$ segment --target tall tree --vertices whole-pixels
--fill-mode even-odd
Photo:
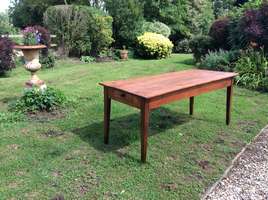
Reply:
[[[116,42],[116,46],[123,46],[121,45],[133,46],[138,35],[142,32],[143,12],[143,4],[141,1],[137,0],[105,0],[106,6],[106,8],[108,12],[113,18],[113,32],[114,38]]]
[[[104,0],[12,0],[9,12],[14,25],[18,27],[22,28],[29,25],[42,25],[43,23],[43,15],[46,10],[49,6],[65,4],[72,4],[85,5],[97,7],[99,8],[103,8],[104,4]]]

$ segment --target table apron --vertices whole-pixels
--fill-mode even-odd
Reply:
[[[110,98],[122,103],[135,107],[139,109],[141,109],[142,101],[143,103],[144,99],[135,95],[119,90],[118,90],[114,88],[106,88],[108,92],[108,95]]]
[[[183,90],[173,92],[168,94],[164,94],[160,96],[158,96],[149,100],[149,107],[150,109],[154,109],[159,107],[164,104],[167,104],[174,101],[187,98],[192,97],[205,93],[213,91],[231,86],[233,83],[233,78],[228,78],[230,79],[227,79],[216,81],[209,83],[197,86],[195,86],[191,88],[187,88]]]

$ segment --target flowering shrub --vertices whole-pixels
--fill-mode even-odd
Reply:
[[[4,75],[7,71],[9,71],[13,68],[15,68],[15,65],[12,57],[13,53],[13,44],[11,40],[7,38],[1,38],[0,36],[0,75]]]
[[[41,39],[41,35],[38,31],[38,30],[33,27],[27,27],[22,31],[23,37],[23,44],[26,45],[35,45],[40,44]]]
[[[38,33],[40,37],[39,39],[40,39],[39,43],[45,45],[49,48],[50,48],[51,44],[51,37],[49,31],[45,28],[41,26],[36,25],[36,26],[33,27]]]
[[[147,32],[140,36],[138,38],[138,45],[137,52],[141,57],[148,58],[159,58],[157,59],[165,58],[171,55],[172,50],[173,46],[172,42],[167,38],[164,36],[163,35],[154,33]]]

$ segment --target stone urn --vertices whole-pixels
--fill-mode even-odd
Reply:
[[[25,83],[27,88],[35,87],[39,87],[41,89],[45,89],[46,87],[46,86],[43,80],[40,80],[36,74],[41,68],[41,65],[39,61],[39,52],[41,49],[48,48],[44,45],[34,45],[30,46],[20,45],[16,45],[15,44],[14,49],[21,50],[23,53],[25,61],[25,69],[31,72],[31,79],[29,80]]]
[[[123,60],[127,60],[128,58],[128,50],[120,50],[120,58]]]

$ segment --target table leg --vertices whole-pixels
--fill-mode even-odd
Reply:
[[[194,111],[194,97],[190,97],[190,104],[189,105],[190,115],[193,115]]]
[[[146,102],[145,102],[142,107],[141,110],[141,160],[142,162],[146,162],[147,148],[147,141],[149,125],[149,104]]]
[[[229,125],[231,120],[231,113],[232,101],[233,85],[232,85],[228,87],[227,88],[227,92],[226,107],[226,124]]]
[[[111,104],[111,99],[108,94],[108,91],[105,87],[104,90],[104,143],[107,144],[109,143],[109,136],[110,120]]]

